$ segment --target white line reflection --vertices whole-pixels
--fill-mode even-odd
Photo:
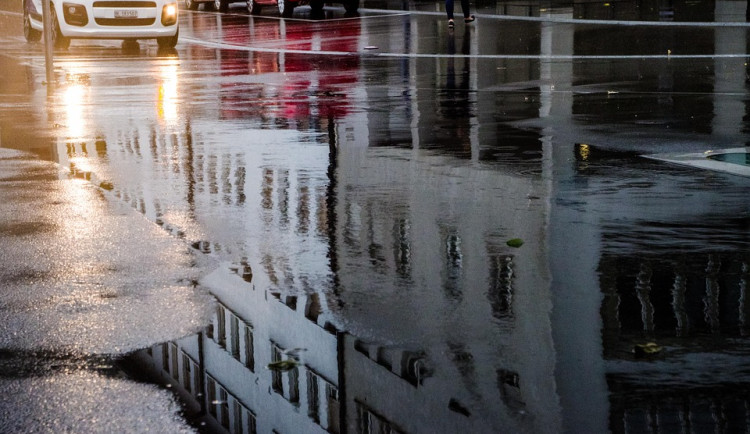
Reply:
[[[523,55],[511,54],[454,54],[432,53],[386,53],[369,51],[365,52],[334,51],[324,50],[307,50],[276,48],[267,48],[246,46],[214,41],[203,40],[191,37],[181,36],[181,40],[198,45],[214,48],[253,52],[320,55],[342,56],[381,57],[406,58],[470,58],[485,59],[552,60],[607,60],[630,59],[710,59],[733,58],[750,58],[747,53],[727,54],[673,54],[666,53],[662,54],[624,55],[587,55],[565,54],[527,54]]]

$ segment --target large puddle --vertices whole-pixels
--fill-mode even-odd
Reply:
[[[174,267],[145,246],[82,247],[78,255],[102,252],[127,259],[133,277],[141,271],[181,283],[209,291],[215,300],[211,321],[199,332],[154,345],[148,322],[133,328],[128,347],[144,347],[127,358],[147,378],[174,391],[197,428],[205,431],[305,433],[324,432],[621,432],[748,429],[748,388],[750,237],[749,178],[673,165],[640,157],[641,153],[689,151],[735,144],[744,137],[745,65],[733,57],[635,59],[594,57],[606,52],[653,54],[669,48],[624,41],[607,27],[513,23],[499,30],[489,26],[450,34],[436,33],[434,16],[378,18],[335,26],[197,13],[187,15],[185,36],[247,45],[266,43],[260,52],[186,43],[175,56],[161,56],[145,45],[140,54],[126,59],[115,44],[75,45],[57,60],[58,89],[48,95],[38,54],[13,44],[0,60],[6,79],[0,85],[0,143],[60,164],[61,178],[89,182],[107,202],[148,223],[147,227],[206,261],[201,269],[184,259]],[[690,47],[680,36],[691,30],[668,30],[662,42],[691,55],[728,49],[721,42],[735,30],[698,29],[702,43]],[[342,56],[362,46],[457,54],[433,57]],[[193,322],[198,315],[171,302],[153,317]],[[123,321],[100,318],[92,326],[124,329]],[[412,48],[390,37],[397,30],[410,32]],[[501,41],[495,53],[486,53],[485,38]],[[545,60],[551,46],[570,56]],[[746,49],[745,30],[729,47]],[[162,282],[159,287],[178,299],[183,293]],[[157,309],[141,299],[129,311]],[[335,54],[299,54],[306,48]],[[322,37],[308,41],[311,27]]]

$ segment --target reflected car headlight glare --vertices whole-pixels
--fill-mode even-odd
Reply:
[[[161,23],[165,26],[173,25],[177,23],[178,8],[176,3],[169,3],[164,6],[162,12],[161,19]]]

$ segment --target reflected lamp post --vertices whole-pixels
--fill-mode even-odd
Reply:
[[[52,86],[53,80],[53,55],[52,28],[51,9],[50,0],[42,0],[43,12],[43,32],[45,51],[46,78],[48,86]]]

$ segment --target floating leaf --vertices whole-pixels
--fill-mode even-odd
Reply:
[[[288,371],[297,367],[299,363],[295,360],[291,359],[286,359],[288,360],[283,360],[270,363],[266,367],[271,370],[284,371]]]
[[[644,357],[653,355],[658,353],[662,351],[662,347],[653,342],[649,342],[644,344],[638,344],[634,345],[633,352],[636,357]]]
[[[524,243],[522,239],[518,238],[515,238],[508,240],[506,243],[508,246],[516,248],[521,247],[523,244]]]

